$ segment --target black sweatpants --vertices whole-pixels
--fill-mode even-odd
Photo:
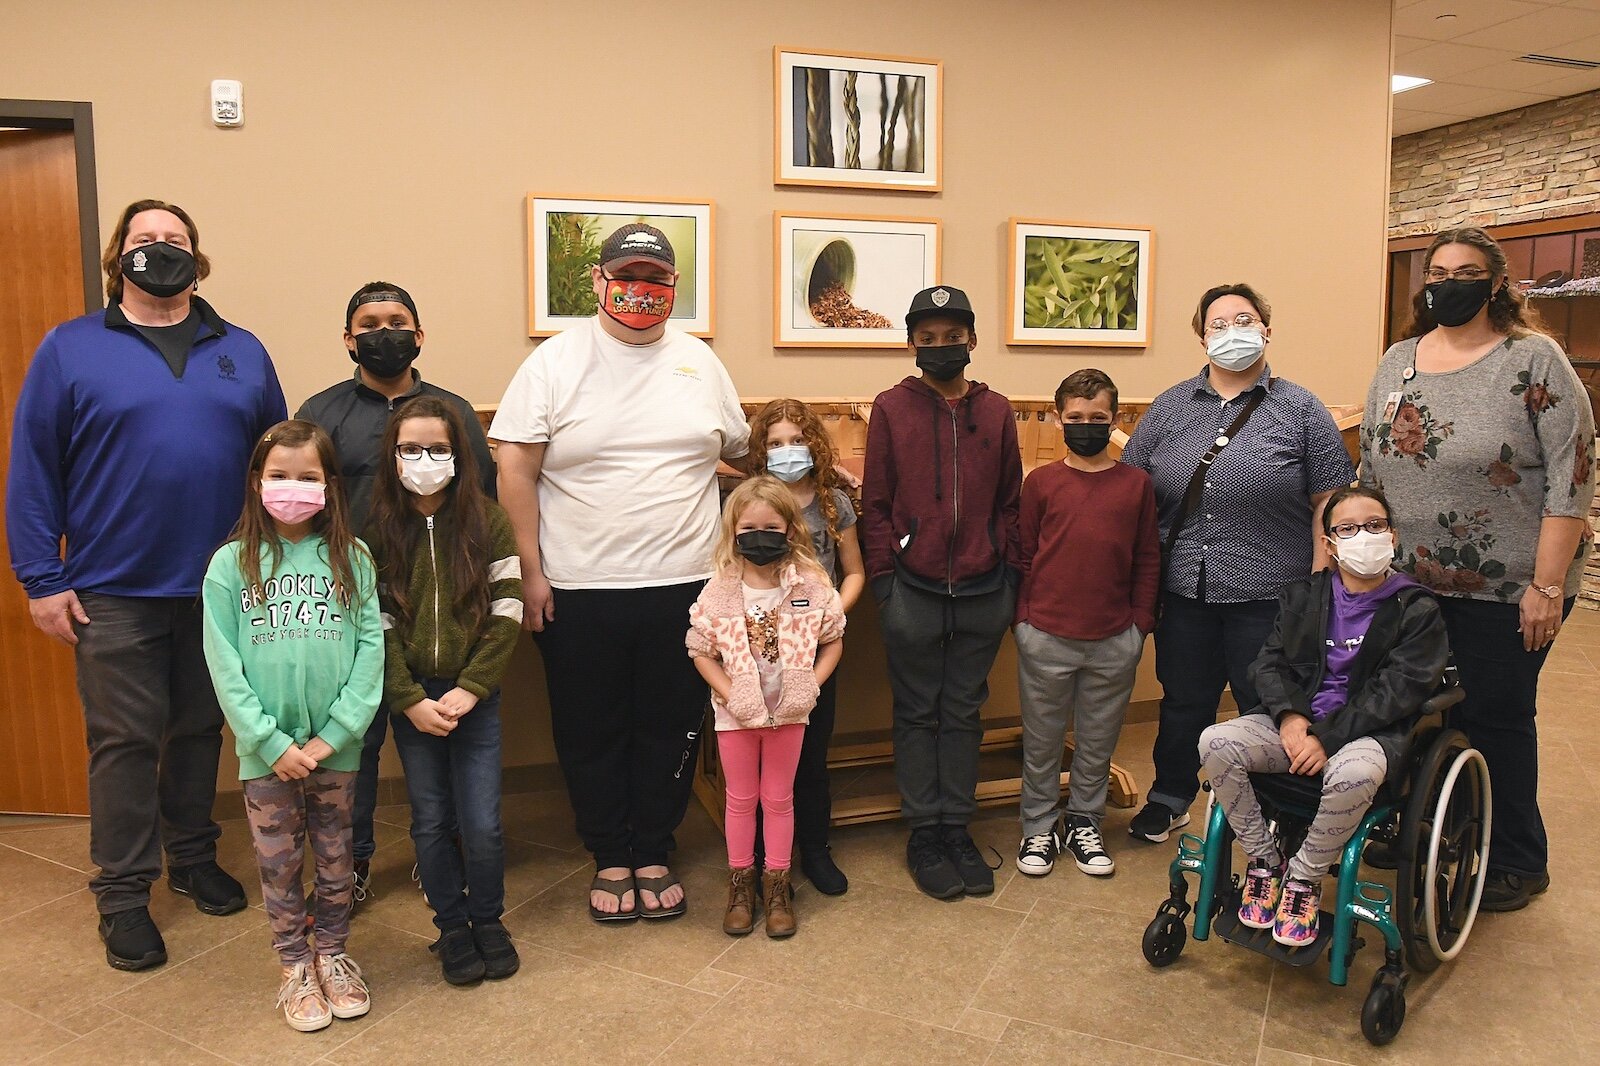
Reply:
[[[690,796],[709,690],[685,650],[688,614],[704,583],[699,581],[670,586],[619,590],[554,590],[554,618],[535,638],[545,665],[555,746],[575,813],[577,831],[600,868],[665,864]]]

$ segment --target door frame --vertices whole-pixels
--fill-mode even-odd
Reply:
[[[0,99],[0,126],[45,130],[70,130],[74,135],[78,205],[85,313],[100,310],[104,304],[100,258],[101,254],[93,130],[92,104],[85,101],[51,101]]]

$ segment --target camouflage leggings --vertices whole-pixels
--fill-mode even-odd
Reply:
[[[308,831],[315,864],[315,932],[318,954],[343,953],[349,931],[353,889],[353,858],[351,848],[351,823],[356,772],[317,769],[301,780],[283,781],[272,775],[243,782],[246,811],[256,848],[265,906],[273,934],[273,946],[285,966],[311,960],[312,950],[307,929],[307,909],[303,873],[305,844]]]
[[[1291,764],[1272,718],[1263,714],[1249,714],[1209,726],[1202,734],[1199,747],[1204,771],[1246,855],[1276,866],[1283,860],[1276,840],[1269,831],[1247,774],[1251,772],[1288,773]],[[1289,862],[1288,875],[1305,882],[1319,882],[1339,859],[1341,851],[1360,825],[1387,773],[1387,759],[1381,746],[1372,737],[1358,737],[1329,755],[1322,777],[1322,798],[1302,848]]]

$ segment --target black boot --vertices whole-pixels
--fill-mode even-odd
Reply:
[[[146,907],[141,907],[100,916],[99,935],[105,943],[107,962],[112,968],[127,971],[140,971],[164,964],[167,960],[164,942]]]
[[[802,871],[813,887],[823,894],[835,896],[844,894],[848,889],[848,879],[835,863],[831,854],[831,848],[825,845],[818,849],[802,850],[800,863]]]

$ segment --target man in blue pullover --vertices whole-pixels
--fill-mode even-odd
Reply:
[[[100,871],[92,880],[108,962],[119,970],[142,970],[165,962],[165,945],[149,914],[150,885],[160,876],[165,849],[169,886],[209,914],[228,914],[245,907],[244,889],[215,863],[219,828],[212,818],[223,720],[203,656],[200,590],[208,559],[239,518],[249,454],[259,435],[287,415],[284,398],[270,357],[255,336],[223,321],[194,291],[209,270],[193,221],[180,207],[144,199],[125,208],[103,257],[109,308],[62,323],[45,336],[29,368],[15,411],[5,522],[13,570],[28,594],[32,619],[42,631],[74,647],[89,748],[90,852]]]

